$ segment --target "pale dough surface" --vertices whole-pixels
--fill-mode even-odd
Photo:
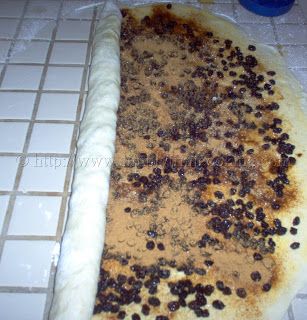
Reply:
[[[61,257],[57,273],[54,301],[50,319],[73,320],[86,320],[91,318],[95,297],[101,254],[103,247],[105,223],[105,210],[108,192],[110,166],[98,167],[76,167],[69,216],[62,244]],[[95,39],[89,97],[87,101],[87,110],[81,128],[78,149],[78,157],[102,157],[113,159],[116,122],[116,112],[118,104],[120,87],[119,72],[119,51],[118,47],[120,23],[118,12],[114,11],[113,15],[108,15],[100,22]],[[291,137],[291,141],[296,147],[296,151],[303,154],[293,172],[301,191],[299,203],[288,211],[288,219],[283,218],[284,225],[290,228],[293,217],[307,209],[306,171],[307,167],[306,149],[307,137],[307,121],[301,107],[307,103],[306,96],[298,82],[288,70],[278,51],[268,46],[257,44],[257,50],[254,54],[259,61],[277,72],[276,80],[284,98],[280,103],[279,115],[287,121],[287,131]],[[307,256],[306,235],[302,231],[307,229],[306,213],[301,219],[300,231],[294,241],[302,242],[300,250],[289,250],[289,235],[277,238],[279,260],[288,262],[282,264],[282,282],[267,294],[256,299],[255,312],[244,308],[244,304],[237,305],[230,300],[224,299],[227,304],[227,320],[248,317],[249,319],[278,320],[282,318],[290,302],[297,292],[307,282]],[[192,15],[201,24],[212,27],[215,33],[224,38],[230,37],[239,47],[245,48],[251,41],[236,25],[201,10],[195,15],[195,9],[177,5],[171,10],[179,16],[187,18]],[[185,312],[180,311],[175,319],[192,319],[193,315],[189,311]],[[139,18],[150,13],[151,7],[145,7],[137,11]],[[210,319],[221,319],[220,313],[211,310]],[[96,315],[92,319],[105,319],[104,315]]]
[[[91,318],[96,294],[101,255],[103,249],[105,222],[105,209],[107,204],[111,163],[113,158],[116,124],[116,114],[119,101],[120,76],[119,49],[118,43],[120,30],[121,16],[117,7],[108,2],[104,9],[103,16],[97,28],[93,46],[93,54],[89,84],[90,89],[84,118],[81,125],[77,148],[77,155],[69,209],[69,215],[61,247],[61,253],[57,270],[54,297],[50,314],[50,320],[83,320]],[[94,164],[96,159],[101,161],[99,166]],[[87,164],[82,166],[82,162]]]

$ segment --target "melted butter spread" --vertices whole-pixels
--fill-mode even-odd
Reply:
[[[207,286],[207,292],[198,291],[207,297],[211,285],[219,292],[240,299],[269,290],[278,276],[278,268],[274,256],[275,246],[274,237],[282,236],[289,231],[282,226],[282,215],[295,198],[295,181],[289,181],[289,173],[296,160],[292,155],[294,148],[288,141],[289,137],[283,128],[283,122],[276,115],[282,95],[275,86],[274,71],[265,69],[253,55],[256,48],[252,45],[247,48],[250,53],[245,54],[229,40],[216,37],[214,31],[204,29],[193,22],[181,19],[173,15],[170,8],[156,7],[153,14],[138,22],[125,9],[121,37],[121,98],[118,115],[116,150],[112,171],[107,216],[106,241],[101,267],[101,274],[94,313],[103,312],[120,316],[138,314],[143,317],[148,311],[144,304],[154,309],[157,315],[163,311],[166,318],[178,304],[168,305],[173,300],[180,301],[181,307],[206,315],[206,305],[199,296],[193,306],[190,302],[195,298],[195,287]],[[187,294],[175,294],[171,284],[186,288]],[[149,297],[162,296],[164,301],[148,301]],[[187,280],[186,284],[176,281],[176,275]],[[222,304],[215,304],[215,309],[223,309]]]

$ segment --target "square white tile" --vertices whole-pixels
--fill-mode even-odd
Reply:
[[[276,17],[273,18],[274,22],[278,24],[285,23],[294,23],[298,24],[303,23],[305,22],[305,18],[303,13],[300,7],[295,5],[294,5],[290,11],[280,16]]]
[[[271,18],[258,15],[255,14],[247,10],[243,7],[240,5],[235,5],[235,11],[237,16],[237,20],[238,22],[251,23],[270,23],[270,19]]]
[[[36,20],[30,19],[24,19],[23,23],[22,23],[20,32],[19,33],[17,38],[20,39],[24,39],[29,40],[33,39],[50,40],[52,35],[52,33],[56,25],[56,22],[54,21],[35,19]]]
[[[64,158],[45,156],[47,157],[27,157],[25,160],[24,167],[19,186],[19,190],[24,192],[29,191],[61,192],[63,192],[64,185],[66,172],[68,164],[68,158]],[[0,175],[1,178],[1,172]]]
[[[48,49],[49,47],[49,43],[47,42],[32,42],[26,43],[23,41],[17,41],[14,46],[13,53],[12,53],[10,58],[10,62],[17,63],[45,63],[46,58]]]
[[[46,294],[10,293],[0,293],[0,318],[7,320],[43,320],[43,316],[46,299]]]
[[[53,251],[55,244],[53,241],[26,241],[23,240],[19,241],[6,241],[4,247],[2,257],[0,263],[0,285],[5,286],[38,287],[48,287],[49,277]]]
[[[30,140],[29,151],[31,153],[69,153],[72,136],[74,125],[72,124],[54,124],[36,123],[34,125],[32,135]]]
[[[5,89],[34,89],[32,90],[38,89],[42,73],[43,67],[39,66],[14,65],[13,65],[8,65],[1,87]]]
[[[89,21],[78,21],[67,20],[59,22],[59,26],[57,32],[56,39],[63,40],[88,40],[89,36],[91,22]]]
[[[37,0],[31,0],[27,8],[26,12],[25,17],[46,18],[51,18],[55,19],[57,16],[59,11],[60,5],[60,1],[56,1],[44,0],[45,1]]]
[[[0,43],[0,62],[5,62],[6,58],[7,58],[9,49],[11,44],[11,41],[3,40],[1,40]]]
[[[47,75],[45,80],[44,89],[55,90],[74,90],[79,91],[80,89],[83,71],[83,67],[54,67],[50,66],[52,67],[48,67]]]
[[[13,187],[16,175],[19,159],[18,157],[4,156],[0,156],[0,168],[2,168],[0,171],[0,190],[3,191],[11,191]]]
[[[52,236],[56,234],[58,220],[61,202],[61,197],[33,196],[34,197],[26,196],[17,196],[12,216],[9,227],[8,234],[13,235],[48,235]]]
[[[91,19],[93,15],[93,8],[84,8],[85,7],[91,4],[91,2],[87,0],[79,1],[80,0],[76,1],[74,0],[72,1],[65,1],[63,7],[62,12],[62,16],[65,18],[72,18],[87,19]],[[81,8],[85,9],[79,10]]]
[[[1,232],[3,224],[5,217],[8,204],[9,200],[9,196],[3,195],[1,195],[0,198],[0,232]]]
[[[70,43],[56,42],[54,45],[51,56],[50,61],[50,63],[61,64],[84,64],[85,62],[88,43]]]
[[[4,139],[0,139],[0,152],[22,152],[26,135],[29,123],[7,122],[0,122],[0,137],[5,137]]]
[[[301,44],[307,44],[307,25],[297,25],[289,24],[285,25],[283,24],[279,24],[281,25],[276,25],[276,31],[278,39],[278,41],[282,44],[296,44],[294,45]]]
[[[251,23],[246,23],[242,24],[242,22],[240,25],[243,30],[253,39],[260,43],[269,44],[275,44],[276,42],[274,33],[272,25],[263,23],[264,24],[257,24],[257,26],[255,29],[255,24]]]
[[[307,299],[303,299],[297,298],[292,302],[293,312],[295,320],[304,320],[306,319],[307,309]]]
[[[79,94],[43,93],[40,102],[38,112],[36,118],[42,120],[75,120],[76,116],[77,107],[79,98]],[[1,99],[1,94],[0,97]]]
[[[284,46],[286,47],[282,47],[282,49],[283,55],[286,60],[289,67],[292,68],[307,68],[307,51],[305,47],[303,46]]]
[[[12,19],[0,18],[0,38],[13,38],[14,35],[16,31],[19,20],[15,19]]]
[[[35,93],[15,92],[0,92],[0,99],[1,103],[0,114],[0,119],[30,119],[32,114],[35,99],[36,95]]]
[[[22,14],[24,8],[25,2],[26,1],[22,1],[16,0],[18,1],[12,0],[1,0],[0,3],[0,17],[20,17]]]
[[[230,18],[233,18],[234,16],[233,8],[232,4],[224,3],[217,3],[215,4],[204,4],[205,9],[206,8],[210,11],[216,14],[224,15]]]

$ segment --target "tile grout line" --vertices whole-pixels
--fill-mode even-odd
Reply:
[[[53,158],[51,157],[58,158],[68,158],[72,156],[71,154],[67,153],[43,153],[45,152],[38,153],[40,152],[35,153],[31,153],[15,152],[0,152],[0,156],[9,156],[24,157],[34,158],[37,157],[37,158],[42,157],[48,157]],[[25,160],[24,158],[23,160]]]
[[[79,131],[79,123],[80,121],[84,96],[87,91],[85,89],[89,67],[91,54],[91,48],[93,40],[96,23],[97,12],[96,7],[93,12],[93,16],[91,24],[90,33],[88,44],[85,64],[83,72],[81,85],[80,88],[80,94],[76,114],[76,124],[74,125],[74,129],[70,149],[70,154],[74,154],[75,149]],[[64,190],[61,204],[57,230],[56,235],[56,241],[59,242],[61,241],[62,233],[64,226],[65,217],[67,209],[69,196],[68,192],[72,178],[73,170],[73,165],[67,168],[64,186]],[[47,296],[45,306],[44,315],[43,319],[48,320],[49,312],[51,307],[56,270],[56,266],[52,262],[51,266]]]
[[[36,93],[39,91],[36,89],[1,89],[0,87],[0,93],[3,92],[20,93]],[[59,89],[51,90],[42,89],[41,92],[42,93],[55,93],[64,94],[66,93],[70,94],[77,93],[75,94],[80,94],[80,91],[74,90],[57,90]]]
[[[58,28],[54,28],[45,61],[46,62],[41,75],[40,81],[35,100],[33,109],[30,123],[27,131],[23,148],[23,153],[27,153],[29,146],[31,135],[33,130],[34,120],[36,117],[40,100],[41,95],[45,80],[48,67],[48,63],[50,59],[54,41],[57,29]],[[18,189],[24,167],[20,161],[18,165],[17,171],[14,183],[13,190],[14,192],[10,196],[10,198],[6,212],[1,234],[0,245],[0,262],[2,257],[5,241],[4,239],[7,237],[7,234],[16,198],[16,193],[15,193]],[[61,0],[61,5],[58,13],[58,17],[59,17],[64,0]],[[21,19],[20,24],[21,26],[23,19],[24,14]],[[25,6],[24,11],[25,12],[27,6]],[[38,236],[36,240],[40,239]],[[29,0],[28,0],[27,4],[28,6]],[[45,238],[41,237],[43,239]]]
[[[26,193],[22,191],[0,191],[0,195],[7,195],[26,196],[41,196],[58,197],[62,197],[64,193],[60,192],[44,191],[27,191]],[[70,196],[70,191],[69,194]]]
[[[44,120],[36,119],[32,122],[42,124],[76,124],[80,123],[78,121],[70,120]],[[29,119],[16,119],[12,118],[8,119],[4,118],[5,119],[0,119],[0,123],[16,122],[17,123],[29,123],[32,121]],[[0,153],[2,153],[1,150]]]
[[[27,16],[23,18],[25,21],[28,20],[33,21],[37,20],[41,21],[42,20],[50,22],[54,22],[57,21],[56,18],[44,17],[35,17]],[[63,16],[62,15],[59,19],[59,21],[84,21],[91,22],[92,20],[92,18],[70,18]],[[12,17],[0,16],[0,19],[16,20],[20,18],[17,17]],[[220,3],[223,4],[228,4],[226,3]]]
[[[20,293],[33,294],[42,293],[46,293],[47,289],[48,288],[38,287],[22,287],[16,286],[12,287],[6,286],[2,286],[4,287],[0,287],[0,293]]]
[[[236,5],[234,1],[234,0],[231,1],[232,7],[234,20],[235,20],[237,24],[239,24],[238,19],[238,15],[236,9]]]
[[[283,56],[283,53],[281,49],[282,49],[282,45],[280,44],[279,39],[277,32],[277,30],[275,22],[273,18],[270,18],[270,21],[273,31],[276,43],[276,45],[275,45],[277,49],[281,56]]]
[[[51,67],[66,67],[75,68],[80,67],[84,68],[86,64],[82,63],[48,63],[48,66]],[[45,64],[46,63],[38,62],[8,62],[8,65],[13,66],[44,66]],[[87,43],[83,43],[81,44],[85,44]],[[48,42],[50,42],[49,40]],[[78,44],[80,44],[79,42]]]
[[[74,39],[55,39],[54,43],[72,43],[83,44],[88,42],[88,40]],[[18,36],[17,35],[16,41],[23,41],[40,42],[45,43],[50,42],[50,39],[43,38],[31,39],[25,38],[21,38]],[[0,36],[0,41],[10,41],[13,39],[9,38],[1,38]]]
[[[49,62],[48,67],[60,67],[79,68],[83,68],[86,66],[83,64],[76,64],[78,63],[72,64],[64,64],[57,63],[59,64],[54,63],[50,63]],[[46,64],[44,63],[36,63],[18,62],[12,62],[7,64],[10,66],[43,66]]]
[[[21,241],[19,240],[39,241],[37,240],[44,241],[54,241],[56,237],[55,236],[43,235],[7,235],[3,237],[1,237],[1,239],[8,240],[16,240]],[[1,285],[0,287],[1,289]]]

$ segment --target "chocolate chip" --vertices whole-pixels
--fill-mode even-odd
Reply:
[[[218,280],[216,283],[216,287],[219,288],[217,289],[223,291],[225,286],[224,285],[223,281]]]
[[[160,300],[158,298],[154,297],[149,297],[148,299],[148,303],[153,306],[159,306],[160,304]]]
[[[118,319],[124,319],[126,316],[126,312],[122,310],[122,311],[119,312],[117,316]]]
[[[169,320],[169,318],[167,316],[159,315],[157,316],[156,316],[155,320]]]
[[[166,5],[167,9],[171,9],[172,8],[172,4],[170,3],[169,3]]]
[[[279,203],[275,202],[273,202],[271,206],[273,208],[271,209],[278,210],[279,210],[281,206],[280,205]]]
[[[300,247],[300,243],[298,242],[294,242],[290,245],[291,249],[298,249]]]
[[[232,292],[231,288],[226,286],[223,290],[223,294],[226,295],[231,295],[232,293]]]
[[[250,274],[252,275],[250,275],[252,280],[256,282],[259,282],[261,280],[261,276],[260,272],[256,271],[255,271]]]
[[[206,296],[210,296],[214,291],[214,287],[211,285],[206,285],[204,288],[204,293]]]
[[[141,320],[141,318],[137,313],[133,313],[135,314],[132,314],[131,319],[134,320]]]
[[[249,45],[248,48],[249,51],[256,51],[256,47],[253,45]]]
[[[198,318],[199,317],[205,318],[209,317],[209,311],[206,309],[199,309],[201,308],[194,310],[194,312]]]
[[[238,288],[236,291],[237,296],[241,298],[246,298],[247,294],[245,289],[243,288]]]
[[[148,241],[146,244],[146,248],[149,250],[153,250],[155,247],[155,243],[152,241]]]
[[[271,288],[271,284],[270,283],[266,283],[262,286],[262,290],[266,292],[270,291]]]
[[[165,249],[165,247],[163,243],[159,243],[158,242],[157,247],[160,251],[164,251]]]
[[[215,300],[212,302],[212,306],[216,309],[220,310],[224,309],[225,306],[223,302],[219,300]]]
[[[179,309],[180,307],[180,305],[178,301],[172,301],[168,303],[168,309],[172,312],[173,312]]]
[[[292,235],[296,235],[298,230],[297,229],[297,228],[292,227],[290,228],[290,232]]]
[[[152,238],[156,238],[158,234],[157,233],[156,231],[152,230],[148,230],[147,233],[148,236]]]
[[[297,215],[293,220],[292,224],[294,225],[292,226],[296,226],[300,224],[300,219]]]
[[[263,260],[263,258],[261,254],[259,253],[254,253],[254,255],[253,256],[255,261],[259,261]]]
[[[210,260],[205,260],[204,263],[206,266],[211,267],[214,263],[214,261]]]
[[[169,278],[170,274],[170,271],[166,269],[160,269],[158,273],[159,277],[163,279],[165,279]]]
[[[150,307],[146,304],[142,305],[142,312],[145,316],[149,315],[150,311]]]
[[[181,145],[180,148],[180,152],[182,153],[186,153],[187,149],[187,146],[185,145]]]
[[[127,207],[123,210],[127,213],[131,212],[131,208],[129,207]]]
[[[215,197],[219,199],[222,199],[224,196],[222,192],[218,191],[214,192]]]
[[[117,304],[113,304],[115,305],[111,305],[110,312],[113,313],[117,313],[119,310],[119,305]]]

